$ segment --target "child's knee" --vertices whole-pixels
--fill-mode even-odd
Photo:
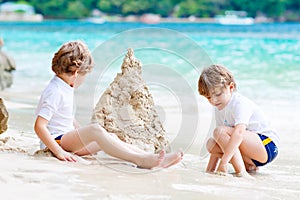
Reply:
[[[216,143],[216,142],[213,138],[209,138],[206,144],[206,149],[209,150],[207,151],[211,153],[212,149],[215,147]]]
[[[223,126],[219,126],[215,128],[213,133],[213,137],[216,141],[217,140],[225,134],[226,134],[226,128],[223,127]]]
[[[101,126],[97,123],[92,123],[94,124],[90,124],[89,127],[91,132],[94,133],[98,134],[99,133],[103,133],[107,131]]]

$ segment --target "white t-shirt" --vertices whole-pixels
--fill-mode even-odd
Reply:
[[[43,92],[40,99],[36,112],[36,116],[41,116],[49,122],[47,127],[50,133],[54,138],[60,135],[70,131],[74,129],[73,121],[74,117],[73,112],[73,105],[74,89],[60,78],[55,75]],[[45,146],[41,140],[40,143],[41,150],[45,148]]]
[[[273,141],[278,147],[279,143],[279,138],[277,134],[271,127],[265,116],[259,107],[247,98],[236,92],[233,92],[232,96],[228,104],[221,110],[216,109],[215,107],[216,126],[224,126],[234,127],[239,124],[246,124],[246,130],[256,133],[259,133],[265,135],[273,140]]]

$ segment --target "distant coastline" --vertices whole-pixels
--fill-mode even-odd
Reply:
[[[170,23],[217,23],[231,25],[235,24],[240,25],[247,25],[255,23],[263,23],[274,22],[273,18],[268,18],[264,16],[258,16],[254,18],[248,16],[247,18],[251,19],[251,23],[245,23],[245,16],[247,16],[247,11],[225,11],[225,15],[216,15],[213,17],[200,17],[196,15],[191,15],[187,17],[176,17],[173,15],[168,17],[153,13],[146,13],[126,15],[112,15],[102,12],[98,9],[93,9],[88,16],[85,17],[81,16],[76,19],[93,23],[97,24],[101,24],[106,22],[141,22],[147,24]],[[40,22],[44,20],[44,18],[47,20],[56,19],[60,19],[53,16],[52,17],[36,13],[34,7],[28,4],[9,2],[4,3],[0,4],[0,22]],[[233,13],[243,13],[243,16],[239,16]],[[234,14],[227,16],[226,12],[230,12]],[[61,20],[68,19],[73,19],[71,18],[60,18]]]
[[[143,20],[142,16],[139,16],[131,15],[129,16],[124,17],[122,16],[104,16],[103,19],[104,22],[139,22],[149,24],[169,23],[210,23],[214,24],[217,23],[215,18],[213,17],[209,17],[205,18],[197,17],[192,16],[183,18],[173,17],[160,17],[159,20],[153,21],[150,20],[150,22],[144,21]],[[275,21],[271,19],[263,17],[257,17],[254,19],[254,23],[270,23]]]

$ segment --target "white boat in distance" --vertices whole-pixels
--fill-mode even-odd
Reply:
[[[104,18],[100,17],[87,17],[89,18],[85,18],[84,21],[96,24],[102,24],[106,22],[106,20]]]
[[[20,3],[9,2],[5,2],[5,3],[0,4],[0,21],[12,21],[31,22],[39,22],[43,21],[43,16],[40,14],[35,13],[35,11],[34,7],[31,6],[26,4]]]
[[[254,24],[254,18],[250,17],[247,17],[247,12],[243,11],[235,11],[231,10],[229,11],[225,11],[225,15],[217,15],[215,18],[215,22],[220,24],[227,25],[250,25]]]

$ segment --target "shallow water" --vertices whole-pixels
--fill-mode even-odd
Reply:
[[[95,50],[98,46],[127,31],[145,28],[160,28],[175,31],[180,35],[188,37],[198,45],[213,63],[222,63],[235,73],[240,90],[250,96],[262,99],[267,95],[272,98],[299,98],[299,85],[300,70],[299,66],[300,60],[300,28],[299,24],[288,23],[268,24],[258,24],[251,26],[223,26],[215,24],[169,23],[165,23],[151,26],[140,23],[107,23],[100,25],[77,21],[47,21],[40,23],[0,23],[0,34],[6,42],[3,50],[17,61],[17,70],[14,74],[15,78],[14,91],[21,91],[27,88],[44,86],[52,75],[51,69],[51,60],[54,52],[59,48],[61,44],[67,41],[80,39],[85,41],[91,50]],[[157,54],[145,49],[140,49],[138,58],[144,63],[152,63],[164,65],[172,65],[171,68],[178,68],[183,77],[194,81],[191,83],[196,83],[199,73],[194,72],[191,66],[180,59],[180,55],[175,55],[162,49],[158,52],[157,46],[169,45],[173,47],[183,39],[179,36],[173,40],[169,33],[162,31],[162,35],[154,35],[151,29],[140,37],[134,36],[133,40],[140,48],[144,43],[151,44],[156,48]],[[120,63],[116,60],[111,60],[115,65],[111,64],[108,68],[114,71],[119,71]],[[186,50],[190,54],[200,52],[183,46],[179,53],[183,54]],[[103,77],[108,85],[115,73]],[[104,56],[116,50],[107,48],[103,52]],[[160,76],[160,68],[157,68],[158,72],[153,71],[154,76]],[[122,55],[118,54],[113,59],[122,59]],[[205,66],[193,66],[200,70]],[[196,91],[196,84],[191,85]],[[201,60],[201,55],[195,55],[197,57]],[[125,53],[127,46],[121,52]],[[261,90],[261,84],[265,89]]]

